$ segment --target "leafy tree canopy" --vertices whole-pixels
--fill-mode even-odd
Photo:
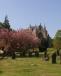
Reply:
[[[61,30],[58,30],[54,38],[54,39],[53,43],[55,48],[61,48]]]

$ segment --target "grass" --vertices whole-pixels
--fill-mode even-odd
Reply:
[[[32,57],[34,58],[17,58],[14,60],[11,59],[11,58],[0,60],[0,76],[61,76],[61,64],[59,64],[59,60],[57,64],[53,64],[52,65],[51,60],[47,62],[47,61],[40,60],[42,59],[40,58]]]

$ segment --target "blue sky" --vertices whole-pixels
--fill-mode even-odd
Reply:
[[[58,29],[61,29],[61,0],[0,0],[0,21],[4,21],[5,14],[6,15],[8,15],[10,21],[11,27],[15,29],[28,27],[30,23],[32,25],[38,24],[36,25],[39,25],[41,23],[43,26],[45,24],[49,33],[51,37],[54,37],[55,34]]]

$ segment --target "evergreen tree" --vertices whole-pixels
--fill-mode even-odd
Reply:
[[[0,22],[0,28],[3,28],[3,24],[4,23]]]
[[[3,25],[4,28],[10,29],[10,24],[9,23],[8,16],[5,16],[5,19]]]

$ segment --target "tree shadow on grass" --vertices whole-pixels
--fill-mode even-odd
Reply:
[[[4,73],[2,72],[4,71],[0,70],[0,74]]]

